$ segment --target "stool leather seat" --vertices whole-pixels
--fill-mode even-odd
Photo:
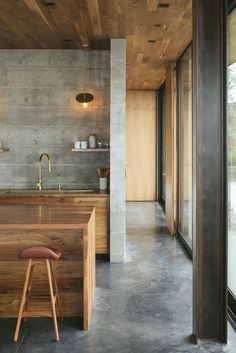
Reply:
[[[19,254],[19,258],[32,259],[43,259],[54,260],[58,260],[61,258],[62,254],[63,253],[58,250],[56,250],[43,246],[34,246],[23,249]]]

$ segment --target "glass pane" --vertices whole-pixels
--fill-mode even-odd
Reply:
[[[192,246],[192,55],[191,48],[189,48],[180,60],[179,69],[179,231],[191,248]]]
[[[228,172],[228,255],[229,259],[228,272],[228,286],[236,297],[236,265],[235,261],[236,247],[236,8],[229,16],[229,48],[228,85],[228,121],[227,119],[228,127]]]

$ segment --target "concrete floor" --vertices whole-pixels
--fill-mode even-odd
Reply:
[[[78,329],[79,322],[75,319],[67,319],[60,327],[61,342],[56,343],[53,339],[53,329],[51,319],[40,319],[28,320],[21,331],[21,338],[16,346],[12,341],[16,319],[0,319],[0,353],[78,353],[157,353],[186,353],[205,352],[218,353],[223,352],[236,353],[236,335],[229,326],[229,345],[210,343],[203,343],[199,345],[193,345],[190,340],[192,319],[191,314],[192,291],[191,287],[192,275],[192,265],[176,239],[168,235],[162,211],[155,203],[128,203],[127,208],[127,230],[128,234],[127,251],[127,261],[123,264],[111,264],[99,261],[97,265],[97,280],[96,297],[90,331],[84,332]]]

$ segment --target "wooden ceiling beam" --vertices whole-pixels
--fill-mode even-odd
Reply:
[[[157,11],[158,6],[159,4],[159,0],[147,0],[147,10],[150,11]]]
[[[76,22],[75,21],[75,26],[76,30],[81,42],[81,45],[85,47],[87,46],[88,48],[90,45],[90,44],[88,36],[84,19],[83,14],[81,10],[78,18]]]
[[[30,10],[36,12],[42,19],[49,29],[54,38],[58,44],[60,44],[57,38],[57,37],[54,32],[53,27],[52,27],[39,6],[36,0],[24,0],[25,4],[27,5]]]
[[[25,48],[30,48],[28,47],[33,46],[33,42],[31,36],[27,33],[26,35],[24,29],[24,23],[19,23],[18,19],[14,21],[13,21],[11,16],[9,12],[5,11],[4,12],[4,8],[2,8],[2,4],[0,4],[0,19],[7,29],[8,27],[9,29],[8,35],[12,38],[12,34],[14,34],[14,37],[17,38],[17,44],[16,48],[20,48],[23,44]]]
[[[102,36],[103,33],[102,28],[100,16],[99,4],[98,0],[87,0],[87,4],[91,20],[94,35],[98,36]]]

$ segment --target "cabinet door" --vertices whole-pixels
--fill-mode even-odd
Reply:
[[[109,227],[109,202],[108,198],[84,197],[76,197],[74,200],[74,204],[87,205],[94,205],[95,207],[96,227],[96,231],[95,235],[96,239],[96,254],[108,254],[109,252],[109,231],[108,233]]]
[[[156,133],[156,91],[127,91],[127,98],[126,125],[126,197],[127,201],[152,201],[156,200],[156,152],[157,148]]]

